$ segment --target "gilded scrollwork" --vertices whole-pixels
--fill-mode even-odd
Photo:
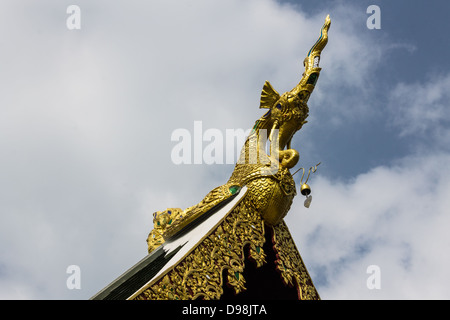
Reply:
[[[285,222],[284,221],[273,227],[274,233],[273,237],[274,247],[276,251],[278,259],[276,261],[277,268],[280,272],[283,280],[286,285],[294,286],[298,288],[299,290],[300,299],[305,300],[316,300],[320,298],[318,293],[312,282],[311,278],[301,257]]]
[[[266,262],[263,247],[265,241],[264,234],[264,223],[259,213],[252,208],[250,201],[243,199],[211,234],[206,237],[194,250],[185,256],[183,260],[165,274],[151,286],[138,295],[134,299],[194,299],[198,298],[209,299],[219,299],[223,293],[222,287],[225,282],[222,275],[226,270],[226,283],[234,289],[236,294],[246,289],[243,273],[245,265],[244,247],[249,245],[250,257],[259,267]]]
[[[135,299],[220,299],[223,293],[223,286],[225,282],[237,293],[246,290],[246,282],[243,276],[245,265],[244,248],[249,247],[249,256],[259,268],[264,265],[267,257],[263,249],[265,241],[265,227],[273,228],[274,249],[277,255],[276,265],[284,284],[297,287],[300,299],[318,299],[319,297],[287,227],[283,219],[288,212],[296,194],[295,183],[289,170],[296,165],[299,159],[299,152],[291,147],[291,141],[294,135],[306,122],[309,112],[307,102],[314,88],[321,69],[318,65],[321,52],[327,43],[330,20],[327,15],[320,37],[310,50],[304,62],[305,70],[298,85],[288,92],[281,95],[266,80],[261,95],[260,108],[269,109],[255,124],[251,133],[245,142],[234,170],[227,183],[214,189],[199,203],[184,210],[171,208],[154,215],[154,228],[148,236],[148,252],[152,251],[182,230],[188,225],[237,193],[243,186],[247,187],[247,192],[231,211],[224,216],[223,220],[174,266],[168,269],[141,292],[134,296]],[[265,152],[270,145],[270,152]]]
[[[249,256],[259,268],[266,263],[266,255],[263,249],[265,238],[265,227],[264,222],[249,200],[245,200],[237,206],[231,212],[213,232],[209,235],[190,253],[185,256],[181,262],[164,274],[150,286],[134,298],[139,300],[154,299],[187,300],[200,298],[208,300],[213,299],[220,299],[223,293],[223,287],[225,283],[233,288],[236,294],[246,290],[245,281],[243,274],[245,264],[244,247],[249,245]],[[296,287],[299,294],[299,299],[320,299],[285,222],[284,221],[273,227],[273,245],[277,258],[275,264],[280,273],[282,281],[287,285]]]

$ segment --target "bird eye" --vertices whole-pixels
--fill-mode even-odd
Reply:
[[[276,107],[277,109],[281,110],[282,107],[281,104],[277,104]]]

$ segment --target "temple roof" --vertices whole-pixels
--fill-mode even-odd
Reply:
[[[184,300],[189,299],[246,299],[251,298],[320,299],[287,226],[283,219],[288,212],[297,193],[293,176],[290,171],[299,161],[299,152],[291,147],[292,137],[306,122],[310,110],[306,103],[315,86],[320,71],[319,64],[321,52],[328,40],[328,31],[331,22],[328,15],[318,38],[304,61],[305,70],[299,84],[292,90],[281,95],[266,81],[261,94],[260,107],[269,110],[257,120],[242,149],[234,170],[227,183],[213,189],[197,204],[184,210],[175,207],[154,213],[154,227],[147,239],[149,255],[134,266],[93,297],[91,299],[135,299],[139,300],[158,299]],[[308,185],[301,193],[307,195],[311,191]]]
[[[259,214],[250,214],[248,221],[242,221],[242,213],[246,211],[245,198],[247,190],[245,187],[226,203],[210,212],[175,236],[168,240],[91,298],[95,300],[126,299],[219,299],[224,300],[247,299],[320,299],[316,291],[284,222],[275,227],[265,225]]]

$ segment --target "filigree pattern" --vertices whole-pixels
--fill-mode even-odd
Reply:
[[[310,276],[296,247],[292,237],[285,222],[284,221],[273,227],[274,233],[273,237],[274,245],[274,249],[276,250],[278,258],[276,262],[277,268],[281,273],[282,279],[286,285],[294,286],[298,288],[299,295],[299,299],[306,300],[315,300],[320,299],[319,295],[313,284]]]
[[[291,147],[292,136],[305,125],[309,112],[307,102],[314,88],[321,70],[319,66],[320,55],[328,40],[328,31],[331,21],[327,15],[320,37],[310,50],[304,62],[305,69],[299,84],[290,91],[280,95],[267,81],[264,85],[261,96],[260,107],[268,110],[255,124],[251,133],[244,144],[239,159],[231,176],[227,183],[214,189],[198,204],[185,210],[175,209],[157,213],[154,220],[155,228],[148,237],[149,252],[193,222],[236,193],[240,187],[248,187],[246,194],[231,212],[229,212],[217,227],[209,232],[179,263],[164,273],[135,298],[140,299],[193,299],[202,297],[206,299],[219,299],[223,292],[223,273],[226,272],[226,282],[233,287],[236,293],[246,290],[245,281],[242,274],[245,266],[244,247],[248,245],[251,258],[260,266],[265,263],[266,256],[262,249],[265,240],[264,233],[264,224],[273,227],[275,248],[278,257],[276,263],[285,284],[297,287],[300,299],[315,299],[319,298],[291,236],[283,219],[289,210],[296,194],[295,184],[289,169],[298,164],[299,152]],[[270,144],[270,153],[265,153]],[[171,212],[176,212],[176,216],[171,216]]]
[[[244,246],[250,245],[250,258],[256,262],[258,267],[265,263],[265,254],[262,248],[265,241],[264,234],[264,223],[258,211],[254,210],[249,200],[243,199],[230,213],[211,234],[206,237],[199,245],[184,257],[181,262],[161,276],[148,288],[138,295],[135,299],[192,299],[200,298],[207,299],[219,299],[223,293],[222,287],[224,283],[223,273],[225,269],[227,283],[238,293],[246,289],[245,280],[242,274],[245,266]]]
[[[170,269],[134,298],[139,300],[154,299],[166,299],[183,300],[200,298],[207,299],[220,299],[223,293],[223,286],[225,282],[234,289],[236,294],[246,289],[243,274],[245,265],[244,246],[249,245],[250,258],[260,267],[266,263],[266,255],[262,248],[265,241],[265,227],[260,215],[248,199],[244,199],[225,218],[219,226],[189,253],[174,268]],[[285,285],[296,287],[299,294],[299,299],[320,299],[291,235],[284,221],[273,227],[273,243],[277,256],[276,265],[281,274],[281,278]],[[224,270],[226,278],[223,278]]]

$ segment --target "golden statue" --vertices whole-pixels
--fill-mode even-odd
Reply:
[[[242,149],[239,159],[231,176],[227,183],[212,190],[200,203],[184,210],[177,208],[170,208],[154,214],[154,228],[150,233],[147,240],[149,254],[161,246],[177,243],[179,248],[190,241],[194,243],[176,262],[159,273],[131,298],[136,299],[220,299],[223,293],[223,285],[225,281],[237,293],[246,290],[244,278],[242,274],[245,266],[244,247],[249,248],[249,257],[259,267],[265,264],[267,257],[263,249],[269,232],[277,258],[275,264],[285,284],[297,288],[299,299],[320,299],[318,294],[303,263],[287,227],[283,220],[290,208],[296,193],[294,180],[289,170],[295,166],[299,159],[299,152],[291,147],[291,141],[294,135],[306,122],[309,111],[307,102],[315,86],[321,70],[319,66],[320,55],[328,40],[327,34],[331,21],[327,15],[319,38],[309,51],[304,61],[305,70],[300,81],[292,90],[281,95],[266,81],[262,89],[260,108],[268,109],[264,115],[257,120]],[[216,214],[219,210],[223,210],[218,219],[208,227],[198,240],[192,240],[193,235],[187,236],[197,226]],[[310,191],[308,186],[302,185],[302,194],[308,195]],[[223,279],[224,269],[227,277]],[[266,152],[270,145],[270,152]]]

